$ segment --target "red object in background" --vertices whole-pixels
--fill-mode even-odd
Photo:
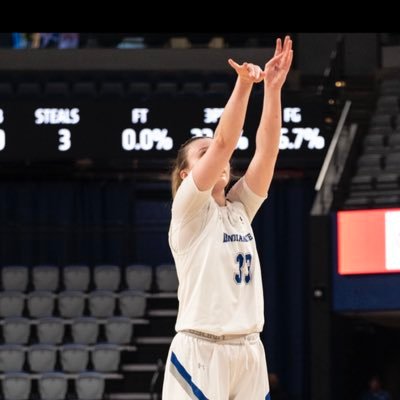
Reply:
[[[377,210],[341,211],[337,213],[337,219],[338,271],[340,275],[355,274],[371,274],[400,272],[400,209],[381,209]]]

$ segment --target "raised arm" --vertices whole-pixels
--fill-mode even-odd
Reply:
[[[282,48],[281,39],[277,39],[276,48],[274,56],[265,66],[264,73],[264,94],[262,115],[256,136],[256,150],[247,170],[245,175],[245,179],[247,184],[253,192],[260,196],[266,196],[273,176],[276,160],[278,155],[282,121],[281,120],[281,89],[286,79],[293,58],[292,41],[287,35]]]
[[[253,83],[260,82],[264,79],[264,71],[259,67],[249,63],[245,63],[241,65],[230,59],[229,64],[234,68],[238,75],[236,83],[232,93],[225,107],[215,132],[214,139],[206,152],[195,165],[192,170],[193,178],[199,190],[204,191],[213,188],[230,159],[240,137],[244,122],[248,103]]]

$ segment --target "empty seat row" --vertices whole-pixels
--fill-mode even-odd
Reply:
[[[400,128],[393,129],[390,125],[390,127],[386,126],[371,126],[368,130],[367,136],[372,135],[379,135],[383,137],[389,137],[393,135],[399,135],[400,133]]]
[[[365,195],[359,196],[355,196],[351,193],[349,197],[345,200],[344,205],[345,209],[370,208],[381,208],[386,206],[388,207],[392,207],[400,205],[400,195],[373,195],[369,196]]]
[[[67,290],[87,291],[91,285],[91,281],[90,277],[91,271],[88,265],[73,265],[62,268],[56,266],[40,265],[32,267],[32,285],[35,290],[56,291],[62,286]],[[115,265],[98,265],[93,268],[93,286],[99,290],[103,290],[118,291],[121,287],[126,287],[132,290],[148,291],[151,287],[153,279],[153,269],[150,265],[137,264],[125,266],[125,281],[121,284],[122,267]],[[25,266],[3,266],[1,272],[1,281],[3,290],[26,291],[29,285],[29,268]],[[177,280],[175,267],[171,264],[162,264],[155,267],[155,279],[158,289],[162,291],[173,291],[177,289]],[[60,273],[62,269],[62,283],[60,286]]]
[[[2,331],[3,335],[3,339],[6,344],[28,344],[33,334],[32,326],[36,325],[36,337],[40,343],[47,344],[60,344],[65,342],[65,330],[67,325],[63,319],[57,318],[44,318],[37,320],[37,324],[33,324],[31,319],[17,317],[3,319],[3,327]],[[101,325],[97,319],[92,317],[82,317],[67,321],[71,323],[71,334],[74,342],[80,344],[94,344],[98,342],[100,329]],[[122,317],[113,317],[106,320],[104,324],[104,331],[107,342],[117,344],[130,344],[133,332],[133,323],[130,318]]]
[[[385,128],[388,130],[392,130],[395,128],[399,128],[400,126],[400,115],[398,112],[394,113],[384,112],[378,112],[378,109],[372,117],[370,123],[370,127],[373,128]]]
[[[400,96],[400,80],[398,79],[392,79],[388,78],[390,79],[386,79],[381,82],[379,90],[381,95],[384,96]]]
[[[384,169],[391,172],[396,172],[400,170],[400,151],[395,151],[397,152],[392,152],[385,155],[379,154],[363,154],[358,158],[357,163],[357,167],[359,168],[363,167],[368,168],[375,169],[379,171],[380,169]]]
[[[384,114],[393,115],[391,116],[398,114],[400,110],[399,105],[399,97],[396,95],[383,95],[379,97],[377,101],[375,114]]]
[[[400,189],[400,177],[399,173],[387,173],[383,172],[383,171],[376,175],[369,174],[363,173],[363,170],[360,170],[351,180],[351,188],[355,190],[368,190],[373,189],[377,190],[396,189]]]
[[[27,360],[30,372],[48,372],[55,371],[57,360],[57,352],[59,352],[60,358],[60,366],[64,372],[82,372],[88,369],[89,365],[89,352],[91,355],[91,362],[95,371],[100,372],[114,372],[119,370],[121,348],[118,345],[105,343],[107,344],[98,344],[90,347],[82,344],[67,344],[63,346],[57,346],[46,344],[36,344],[26,348],[21,345],[0,345],[0,371],[5,372],[20,372],[24,370],[24,365]],[[27,353],[27,357],[25,359],[25,353]]]
[[[87,295],[82,292],[74,291],[66,291],[62,292],[57,295],[51,292],[45,291],[36,291],[25,294],[14,291],[4,291],[0,292],[0,317],[21,317],[24,313],[24,303],[26,297],[29,315],[34,318],[50,317],[56,315],[55,308],[55,300],[58,299],[58,314],[64,318],[74,318],[83,316],[85,311],[85,301],[88,297],[88,307],[91,316],[101,318],[111,317],[117,314],[116,306],[118,301],[119,310],[122,316],[133,318],[140,317],[144,315],[146,307],[146,294],[142,292],[128,290],[116,293],[108,291],[97,291],[91,292]]]
[[[29,400],[37,397],[32,397],[32,375],[20,372],[5,373],[2,377],[2,388],[4,400]],[[73,377],[75,382],[74,388],[78,400],[99,400],[103,399],[105,388],[105,379],[103,374],[94,372],[83,372]],[[41,400],[63,400],[67,398],[68,384],[69,375],[58,372],[49,372],[41,374],[38,380],[38,389]]]
[[[364,152],[369,152],[373,151],[378,152],[386,152],[393,151],[395,152],[400,151],[400,133],[394,133],[387,136],[379,134],[367,134],[363,140],[363,144]]]
[[[373,208],[385,205],[390,206],[397,204],[400,199],[400,105],[400,79],[387,79],[381,82],[375,111],[370,121],[370,125],[362,143],[362,154],[356,159],[356,172],[350,181],[348,194],[343,206],[348,209],[365,208],[369,207]]]

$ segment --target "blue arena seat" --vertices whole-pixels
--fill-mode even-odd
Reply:
[[[97,342],[99,331],[99,326],[97,318],[91,317],[80,317],[82,318],[77,318],[72,321],[72,326],[71,326],[73,341],[78,344],[93,344]]]
[[[28,268],[25,266],[9,265],[11,266],[3,266],[1,271],[2,283],[3,290],[19,291],[23,292],[26,290],[28,283]]]
[[[29,316],[36,318],[49,317],[53,316],[54,311],[54,307],[55,297],[54,293],[47,291],[35,291],[29,293],[27,302],[28,304]]]
[[[119,289],[121,278],[121,271],[119,266],[115,265],[97,265],[94,269],[94,279],[95,285],[97,290],[104,290],[115,291]]]
[[[14,291],[5,291],[0,293],[0,317],[21,317],[23,312],[24,306],[25,295],[20,292]]]
[[[146,305],[147,301],[146,294],[142,292],[130,290],[129,290],[118,293],[119,301],[119,306],[122,316],[130,318],[136,318],[144,316],[146,309]]]
[[[24,347],[20,345],[10,344],[6,344],[4,345],[0,345],[0,371],[5,372],[13,372],[22,371],[25,360],[25,352]]]
[[[92,351],[92,361],[94,368],[97,372],[114,372],[119,369],[120,359],[120,350],[118,346],[113,344],[99,344],[95,345]]]
[[[3,336],[5,344],[24,344],[28,343],[30,335],[30,331],[31,327],[29,319],[21,317],[12,317],[8,318],[5,318],[3,324]]]
[[[176,269],[174,264],[161,264],[155,267],[155,273],[156,283],[159,290],[164,292],[167,291],[171,292],[172,291],[177,291],[178,287],[178,279]]]
[[[127,266],[125,272],[125,277],[126,283],[129,289],[133,290],[146,291],[150,290],[152,282],[153,275],[153,271],[151,266],[143,264],[133,264]]]
[[[63,319],[59,318],[51,317],[43,318],[38,320],[37,329],[37,335],[40,343],[47,344],[58,344],[63,342],[64,334],[65,327]]]
[[[75,386],[77,395],[79,400],[102,400],[105,388],[105,382],[104,378],[101,373],[91,372],[85,372],[79,374],[75,381]]]
[[[55,370],[56,360],[56,356],[57,352],[56,350],[56,346],[44,344],[34,344],[29,347],[28,356],[29,367],[32,372],[49,372]]]
[[[87,346],[80,344],[67,344],[61,347],[60,353],[61,363],[63,371],[73,373],[82,372],[86,370],[89,362],[89,351]]]
[[[133,329],[132,323],[130,319],[125,317],[112,317],[107,320],[105,327],[105,332],[108,343],[123,344],[127,344],[131,342],[132,335]]]
[[[38,387],[41,400],[64,400],[67,395],[67,378],[65,374],[58,372],[48,372],[42,374],[39,379],[38,383]]]
[[[85,307],[85,294],[79,291],[68,290],[58,293],[58,308],[60,315],[64,318],[73,318],[80,317],[83,315]]]
[[[33,276],[33,285],[36,290],[53,291],[53,292],[57,290],[59,285],[59,268],[55,266],[45,265],[39,265],[34,267],[32,272]]]
[[[66,290],[81,291],[86,292],[88,289],[90,281],[90,270],[88,266],[84,265],[68,265],[63,268],[63,283]]]
[[[100,290],[90,292],[89,297],[89,307],[91,316],[101,318],[109,317],[113,316],[115,312],[116,298],[113,292]]]
[[[29,400],[31,392],[31,379],[29,374],[20,372],[20,373],[13,372],[15,373],[8,373],[4,375],[3,384],[2,382],[4,400]]]

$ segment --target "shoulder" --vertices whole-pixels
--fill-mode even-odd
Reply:
[[[255,215],[262,204],[266,199],[268,195],[264,196],[260,196],[254,193],[248,186],[245,180],[245,177],[241,177],[231,189],[226,197],[233,203],[241,203],[244,210],[245,210],[248,217],[251,222]]]

